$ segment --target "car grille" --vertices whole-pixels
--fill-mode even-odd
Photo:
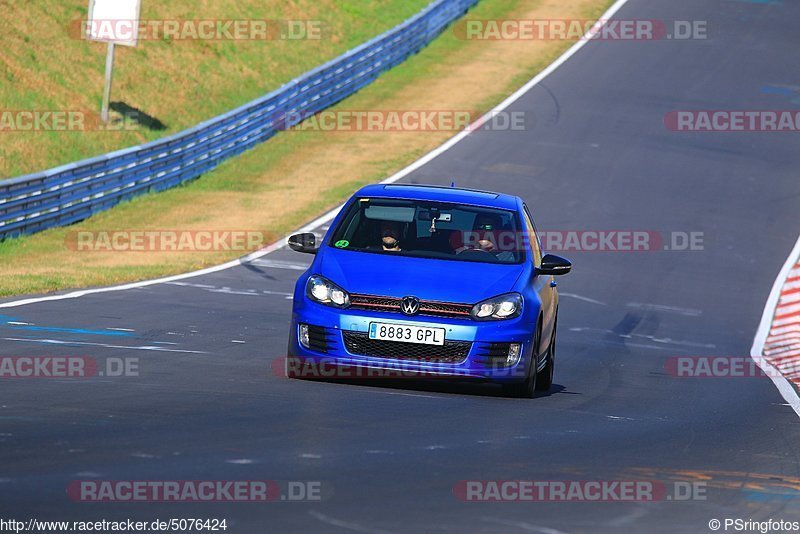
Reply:
[[[484,365],[488,367],[504,367],[510,348],[510,343],[477,343],[473,359],[475,363]]]
[[[456,364],[465,361],[472,346],[472,342],[454,341],[446,341],[444,346],[407,343],[394,341],[376,340],[369,339],[368,334],[359,332],[343,331],[344,344],[348,352],[355,355],[401,360],[408,360],[435,363],[443,363]]]
[[[452,318],[470,318],[470,313],[473,305],[454,303],[448,303],[422,300],[420,303],[420,308],[417,315],[445,317]],[[401,298],[375,296],[354,294],[356,295],[350,295],[351,308],[386,312],[401,313]]]

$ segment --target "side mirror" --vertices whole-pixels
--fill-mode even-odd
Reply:
[[[541,265],[537,270],[538,274],[553,275],[563,275],[570,272],[572,265],[570,261],[561,257],[547,253],[542,259]]]
[[[303,253],[316,254],[318,250],[316,243],[316,236],[312,233],[303,233],[290,236],[288,240],[288,245],[292,250]]]

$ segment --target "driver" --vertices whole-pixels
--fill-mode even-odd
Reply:
[[[393,221],[383,221],[381,225],[381,244],[384,251],[398,252],[402,250],[400,247],[400,227],[398,223]]]
[[[467,250],[480,250],[491,253],[495,252],[497,248],[497,233],[500,229],[502,223],[500,217],[494,214],[482,213],[476,216],[473,226],[473,231],[463,236],[461,245],[454,247],[454,252],[458,254]]]

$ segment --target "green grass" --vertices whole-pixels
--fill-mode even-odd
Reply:
[[[322,21],[325,31],[321,40],[226,41],[142,40],[136,48],[117,46],[112,101],[123,102],[165,123],[166,130],[152,130],[141,127],[134,131],[110,132],[4,132],[0,133],[0,179],[33,172],[153,140],[179,131],[261,96],[305,72],[409,18],[428,4],[428,0],[296,0],[292,2],[265,2],[261,0],[150,0],[143,2],[142,19],[230,19],[311,20]],[[86,0],[38,0],[34,2],[2,2],[4,20],[11,21],[0,34],[0,110],[50,110],[99,111],[102,95],[106,45],[73,38],[69,31],[70,22],[86,18]]]

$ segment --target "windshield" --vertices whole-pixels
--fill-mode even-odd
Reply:
[[[332,236],[328,244],[341,250],[345,250],[462,261],[515,264],[524,261],[524,247],[519,245],[520,225],[516,212],[476,206],[424,201],[360,198],[353,203]]]

